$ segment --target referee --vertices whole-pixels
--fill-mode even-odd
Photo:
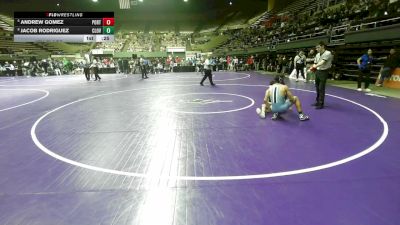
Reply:
[[[208,76],[208,78],[209,80],[211,85],[214,86],[216,85],[213,83],[212,76],[212,66],[210,61],[207,56],[204,63],[204,76],[201,81],[200,84],[202,86],[204,86],[203,82],[205,81]]]
[[[315,81],[316,93],[317,91],[316,101],[313,105],[317,109],[323,109],[324,107],[325,90],[326,84],[327,78],[328,80],[329,70],[332,65],[333,57],[332,53],[330,51],[326,50],[326,45],[324,42],[320,42],[316,47],[317,52],[318,52],[315,58],[314,64],[311,69],[312,70],[316,70],[316,76]]]

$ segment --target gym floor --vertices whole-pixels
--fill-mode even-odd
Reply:
[[[248,224],[301,225],[319,224],[328,225],[398,225],[400,220],[400,99],[365,93],[328,85],[324,109],[316,110],[310,105],[316,100],[313,84],[286,80],[293,94],[300,98],[304,113],[310,116],[310,121],[299,121],[295,108],[283,115],[281,120],[260,119],[255,111],[262,103],[265,92],[272,77],[256,73],[214,72],[215,87],[206,82],[204,87],[199,85],[202,75],[195,73],[174,73],[151,75],[143,81],[140,75],[102,74],[102,81],[86,81],[83,75],[71,76],[17,78],[1,77],[0,83],[0,224],[5,225],[111,225],[178,225],[182,224],[217,225]]]

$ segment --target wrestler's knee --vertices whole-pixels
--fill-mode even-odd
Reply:
[[[297,96],[293,96],[293,99],[290,101],[295,104],[298,100],[299,101],[298,97]]]

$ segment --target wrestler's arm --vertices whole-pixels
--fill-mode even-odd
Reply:
[[[267,89],[265,95],[264,100],[265,108],[268,109],[270,108],[270,100],[269,102],[270,96],[270,89]],[[266,111],[268,111],[267,109]]]
[[[295,97],[290,91],[288,87],[288,86],[285,85],[284,90],[285,93],[288,99],[293,103],[295,102]]]

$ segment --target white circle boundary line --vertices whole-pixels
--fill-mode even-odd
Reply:
[[[9,82],[15,81],[15,78],[10,78],[8,79],[0,79],[0,84],[6,83]]]
[[[199,112],[185,111],[181,111],[175,110],[165,109],[166,111],[184,114],[196,114],[200,115],[217,114],[233,112],[241,111],[242,110],[252,107],[255,103],[254,99],[251,98],[243,95],[234,94],[230,93],[186,93],[184,94],[173,95],[165,97],[164,98],[166,99],[178,96],[190,95],[195,94],[205,94],[214,95],[212,94],[221,95],[228,95],[240,97],[247,99],[251,102],[250,104],[241,108],[229,110],[222,111],[206,112]]]
[[[168,79],[163,78],[165,79],[155,80],[149,80],[147,81],[156,82],[166,82],[164,83],[173,82],[175,83],[178,82],[186,83],[191,82],[195,82],[195,81],[194,77],[193,80],[175,80],[172,78],[166,78]],[[251,75],[246,73],[236,73],[239,74],[243,74],[247,76],[237,78],[223,79],[221,80],[213,79],[213,81],[230,81],[237,80],[246,79],[251,77]],[[198,80],[201,80],[202,77],[199,76],[200,77],[196,79]]]
[[[33,141],[40,150],[54,158],[55,158],[68,164],[95,171],[124,176],[146,178],[154,178],[172,180],[202,181],[219,181],[242,180],[261,179],[286,176],[309,173],[326,169],[341,165],[362,157],[370,153],[379,147],[384,142],[388,135],[389,131],[387,122],[376,112],[368,107],[354,101],[341,97],[329,94],[326,95],[346,101],[366,109],[377,117],[383,125],[383,131],[381,136],[374,144],[358,153],[340,160],[325,164],[308,168],[281,172],[277,172],[265,174],[228,176],[212,176],[214,177],[206,176],[201,177],[191,176],[150,176],[146,174],[107,169],[82,163],[63,157],[51,151],[41,144],[37,137],[35,132],[39,122],[45,118],[48,115],[60,109],[78,102],[98,97],[121,92],[139,90],[141,89],[134,89],[130,90],[120,91],[94,96],[72,102],[56,108],[46,113],[35,122],[31,129],[31,136]],[[316,92],[314,91],[293,88],[291,89],[309,92]],[[242,85],[245,86],[259,86],[268,87],[267,85]],[[232,85],[242,86],[241,84],[227,84]],[[185,86],[194,86],[192,85],[183,85]],[[181,85],[175,85],[178,86],[183,86]]]
[[[0,87],[42,87],[55,86],[66,85],[70,86],[71,85],[76,85],[85,84],[89,81],[81,82],[82,81],[75,83],[61,83],[61,82],[58,84],[53,83],[51,84],[25,84],[18,85],[20,84],[14,85],[10,85],[0,84]],[[123,75],[123,77],[119,77],[114,79],[100,81],[102,82],[106,82],[113,81],[117,80],[124,79],[128,78],[128,75]],[[81,76],[79,75],[67,75],[70,76]],[[23,81],[17,79],[13,81]],[[67,76],[66,74],[65,76]],[[54,79],[56,79],[55,77]]]
[[[7,111],[13,109],[30,104],[34,103],[43,99],[49,96],[49,91],[40,89],[6,89],[0,88],[0,92],[2,90],[10,90],[27,91],[36,91],[45,93],[46,94],[37,99],[15,106],[9,107],[4,109],[0,109],[0,112]]]

